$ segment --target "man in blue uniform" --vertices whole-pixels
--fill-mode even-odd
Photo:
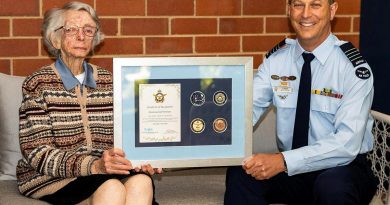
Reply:
[[[253,102],[253,123],[255,124],[267,108],[272,104],[277,108],[277,142],[280,153],[271,154],[257,153],[245,160],[242,167],[232,167],[227,170],[225,204],[260,204],[277,203],[300,204],[368,204],[376,190],[376,182],[366,158],[366,153],[373,149],[373,137],[371,132],[373,121],[370,112],[374,92],[372,72],[369,66],[352,44],[340,40],[331,33],[331,21],[335,15],[338,4],[332,0],[288,0],[288,14],[292,25],[297,35],[297,40],[285,39],[269,52],[254,79]]]

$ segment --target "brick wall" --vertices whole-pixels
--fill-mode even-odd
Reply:
[[[93,6],[102,20],[102,29],[106,36],[104,43],[96,49],[95,55],[91,58],[91,62],[105,67],[112,70],[112,57],[168,56],[253,56],[255,68],[261,63],[265,53],[282,39],[293,34],[286,15],[286,0],[80,0]],[[28,75],[36,69],[53,61],[43,46],[40,34],[40,27],[43,15],[47,9],[57,6],[62,6],[67,0],[0,0],[0,72],[15,75]],[[333,25],[333,32],[341,38],[350,41],[359,47],[360,0],[337,0],[339,4],[338,12]]]

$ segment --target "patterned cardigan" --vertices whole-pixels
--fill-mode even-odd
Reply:
[[[18,163],[17,170],[18,188],[23,195],[34,198],[38,198],[54,193],[78,177],[91,175],[91,166],[94,161],[100,158],[104,150],[111,148],[113,144],[113,97],[112,74],[104,69],[91,65],[94,70],[94,77],[97,86],[95,90],[84,85],[82,93],[79,85],[69,91],[65,88],[58,72],[53,64],[42,68],[27,77],[22,86],[23,98],[19,113],[19,133],[20,145],[23,157]]]

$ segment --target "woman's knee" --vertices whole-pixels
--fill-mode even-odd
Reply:
[[[126,199],[126,190],[123,184],[119,180],[115,179],[110,179],[106,181],[101,185],[99,187],[95,192],[90,198],[90,201],[94,204],[124,204],[124,203]]]
[[[143,174],[137,174],[126,179],[124,183],[124,187],[126,188],[127,192],[131,191],[132,192],[138,192],[140,193],[151,192],[152,194],[153,190],[153,185],[151,177],[147,175]]]
[[[122,182],[117,179],[109,179],[101,185],[98,189],[99,190],[106,193],[112,194],[114,193],[120,195],[125,195],[126,191],[126,190]]]

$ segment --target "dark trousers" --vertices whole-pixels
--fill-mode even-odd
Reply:
[[[257,180],[250,175],[246,174],[242,167],[231,167],[227,169],[226,184],[226,190],[224,200],[224,205],[236,205],[253,204],[260,205],[272,203],[283,203],[287,204],[312,205],[367,205],[375,193],[378,181],[373,175],[365,154],[361,154],[349,165],[337,167],[319,171],[290,176],[285,173],[281,173],[267,180]]]

